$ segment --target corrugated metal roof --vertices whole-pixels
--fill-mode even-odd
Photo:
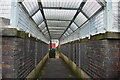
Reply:
[[[43,7],[59,7],[72,8],[78,8],[81,3],[82,0],[41,0],[41,1],[43,5]]]
[[[95,12],[99,10],[102,6],[95,0],[88,0],[84,2],[84,0],[25,0],[22,2],[25,7],[29,13],[30,15],[30,17],[32,17],[34,21],[38,24],[38,26],[44,34],[48,37],[50,35],[47,33],[51,33],[50,34],[53,39],[55,38],[59,39],[62,34],[63,34],[64,37],[66,37],[70,35],[72,33],[78,28],[94,14],[95,14]],[[39,4],[41,1],[41,5]],[[78,13],[77,15],[75,14]],[[75,20],[74,18],[75,16]],[[82,10],[79,10],[80,9]]]

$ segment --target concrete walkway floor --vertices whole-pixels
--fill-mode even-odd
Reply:
[[[41,72],[40,71],[39,79],[44,78],[76,78],[65,62],[61,59],[50,58],[49,60],[48,58],[48,60],[44,66]]]

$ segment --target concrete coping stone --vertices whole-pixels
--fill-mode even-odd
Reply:
[[[36,38],[31,35],[30,36],[29,38],[29,33],[27,33],[24,31],[20,31],[15,28],[0,28],[0,36],[3,37],[16,37],[26,39],[34,40],[34,41],[46,43]]]
[[[108,40],[113,39],[120,39],[120,32],[105,32],[107,33],[102,33],[94,35],[92,35],[91,34],[90,39],[88,37],[74,41],[66,43],[67,44],[78,42],[85,42],[97,40],[101,40],[108,39]]]
[[[15,28],[0,28],[0,36],[4,37],[5,36],[15,37],[24,38],[28,38],[28,33],[24,32],[25,31],[20,31]]]

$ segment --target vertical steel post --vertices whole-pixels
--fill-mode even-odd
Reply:
[[[19,29],[18,28],[17,25],[18,27],[18,23],[19,13],[18,15],[19,11],[19,7],[18,0],[15,0],[11,1],[11,18],[10,23],[11,27]]]
[[[106,7],[107,5],[106,9],[107,15],[106,14],[107,18],[107,31],[112,31],[113,24],[113,20],[112,9],[112,0],[108,0],[107,3]]]

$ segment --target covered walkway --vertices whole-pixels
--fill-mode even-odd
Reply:
[[[54,78],[66,78],[99,79],[97,78],[104,79],[102,78],[109,79],[120,79],[120,0],[8,0],[0,0],[0,78],[13,78],[17,79],[26,78],[31,79]],[[53,47],[58,54],[57,58],[50,58],[49,53]]]

